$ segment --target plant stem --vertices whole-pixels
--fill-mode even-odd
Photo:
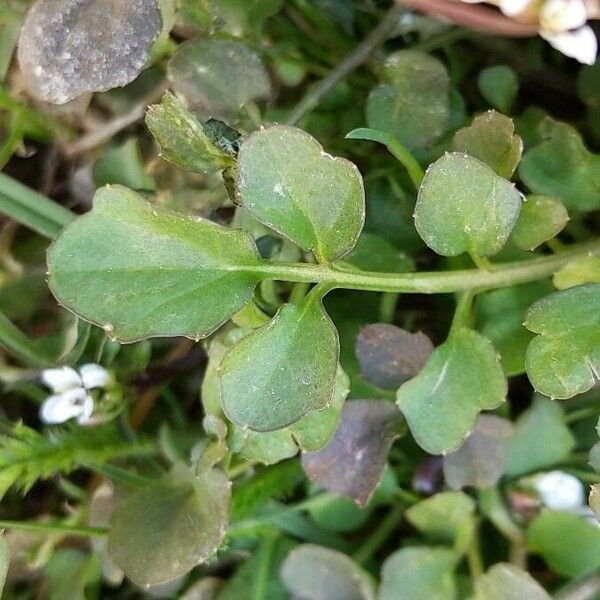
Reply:
[[[468,547],[466,554],[469,571],[473,580],[474,580],[481,576],[484,572],[484,568],[479,545],[479,528],[476,526],[471,542]]]
[[[252,600],[267,600],[268,585],[272,559],[276,544],[280,534],[276,531],[268,531],[263,539],[258,550],[258,563],[252,587]]]
[[[276,280],[294,282],[326,283],[335,288],[385,292],[432,294],[439,293],[453,293],[472,290],[478,293],[485,291],[548,278],[564,265],[577,258],[587,256],[600,256],[600,238],[595,240],[573,245],[559,255],[544,256],[526,260],[495,265],[494,271],[486,271],[478,269],[468,269],[445,272],[387,273],[369,272],[347,269],[340,265],[330,265],[302,263],[265,262],[259,267],[250,269],[255,273]]]
[[[45,354],[41,351],[36,343],[31,340],[24,334],[0,311],[0,346],[7,350],[11,354],[28,366],[33,367],[44,367],[49,366],[53,362],[50,357]]]
[[[352,557],[356,563],[363,565],[368,562],[377,551],[387,540],[402,520],[405,510],[404,503],[398,503],[391,509],[373,532],[369,536],[363,545],[361,545]]]
[[[379,321],[383,323],[391,323],[393,322],[397,304],[399,298],[399,294],[395,293],[383,293],[380,299],[379,308]]]
[[[0,212],[19,223],[28,227],[40,234],[51,239],[55,239],[64,227],[76,217],[72,212],[41,194],[0,172]]]
[[[24,531],[28,531],[36,533],[65,533],[69,535],[87,537],[101,537],[108,534],[108,529],[100,527],[89,527],[69,525],[58,522],[40,522],[24,521],[0,520],[0,528],[15,529]]]
[[[460,294],[458,298],[457,304],[451,326],[451,332],[456,331],[462,328],[469,327],[472,315],[472,307],[474,295],[473,291],[467,291]]]
[[[346,76],[365,62],[373,51],[386,40],[398,22],[398,17],[403,11],[399,6],[393,6],[385,15],[380,22],[362,42],[326,77],[306,94],[293,109],[286,120],[286,124],[295,125],[307,114],[315,108],[326,94]]]

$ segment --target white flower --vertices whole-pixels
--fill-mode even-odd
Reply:
[[[99,365],[91,363],[80,367],[79,372],[70,367],[64,367],[44,370],[41,375],[42,381],[54,392],[43,403],[40,409],[40,419],[47,424],[63,423],[75,417],[80,424],[89,424],[94,410],[94,401],[88,390],[105,387],[111,382],[111,374]]]
[[[539,13],[539,20],[541,31],[546,32],[554,32],[559,33],[577,29],[586,24],[588,16],[586,6],[584,0],[547,0],[542,6]]]
[[[539,495],[541,503],[549,508],[559,510],[573,510],[578,509],[585,503],[585,496],[584,487],[580,480],[570,474],[560,471],[553,471],[535,476],[532,480],[532,485]]]
[[[541,37],[547,41],[555,48],[567,56],[575,59],[584,64],[593,65],[595,62],[597,54],[597,39],[592,29],[588,26],[584,26],[575,30],[556,33],[542,30],[540,33]]]
[[[524,13],[528,10],[535,6],[536,0],[500,0],[499,5],[501,11],[505,16],[510,17],[515,17]]]

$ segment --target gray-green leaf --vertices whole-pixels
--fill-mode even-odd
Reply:
[[[521,208],[520,215],[512,233],[512,240],[518,247],[524,250],[532,250],[544,242],[556,236],[565,226],[569,219],[567,211],[563,204],[556,199],[544,196],[531,195],[527,197]]]
[[[328,261],[340,258],[353,248],[363,227],[365,215],[365,201],[362,179],[356,167],[346,159],[332,156],[324,152],[320,144],[313,137],[299,129],[285,126],[275,126],[254,132],[241,143],[238,159],[237,190],[240,202],[262,222],[307,250],[312,250],[321,261]]]
[[[221,170],[234,164],[234,159],[217,147],[206,133],[202,124],[172,93],[168,92],[163,97],[160,104],[151,105],[148,109],[146,116],[146,124],[156,139],[160,147],[163,158],[189,172],[194,173],[209,173]]]
[[[120,186],[107,186],[97,191],[93,210],[68,226],[48,251],[49,285],[59,302],[83,318],[102,326],[109,335],[128,342],[151,336],[184,335],[193,338],[203,337],[215,330],[250,299],[255,285],[261,277],[255,270],[262,262],[249,236],[241,231],[227,230],[207,220],[188,217],[154,208],[132,191]]]
[[[437,160],[428,170],[419,190],[415,213],[415,224],[419,233],[428,246],[442,256],[456,256],[465,252],[481,256],[490,256],[499,252],[507,240],[517,220],[522,203],[521,195],[511,183],[500,177],[487,165],[473,157],[458,153],[449,153]]]
[[[2,595],[8,572],[9,564],[10,560],[9,549],[8,545],[3,535],[0,535],[0,597]]]
[[[86,92],[101,91],[125,85],[135,79],[148,60],[151,48],[161,29],[161,17],[158,0],[137,0],[128,2],[99,0],[38,0],[29,11],[21,32],[19,47],[19,61],[25,76],[24,80],[35,96],[49,102],[63,104]]]
[[[491,343],[475,331],[462,328],[453,332],[446,342],[436,348],[422,371],[415,377],[401,386],[397,394],[397,402],[417,443],[431,454],[442,454],[456,450],[473,429],[480,411],[493,409],[504,400],[507,390],[507,382],[497,355]]]
[[[197,475],[192,474],[187,468],[179,467],[164,480],[154,483],[131,494],[117,506],[111,520],[108,549],[111,557],[130,579],[139,585],[152,585],[164,582],[185,574],[195,566],[208,559],[221,543],[225,534],[229,516],[230,490],[231,485],[224,473],[217,469],[208,469]]]
[[[317,297],[311,294],[305,298],[301,305],[285,304],[271,322],[237,342],[226,354],[218,368],[223,409],[230,420],[239,425],[257,431],[273,431],[295,423],[308,413],[325,408],[332,401],[339,351],[337,332]]]
[[[437,141],[448,125],[450,112],[449,103],[449,78],[445,67],[440,61],[425,53],[413,50],[401,50],[390,55],[385,62],[383,76],[387,83],[378,86],[371,91],[367,103],[366,114],[368,126],[391,134],[411,150],[417,150],[425,148]]]
[[[168,76],[175,90],[185,98],[189,106],[203,118],[235,119],[242,107],[251,101],[268,97],[272,91],[268,74],[259,57],[253,50],[240,41],[221,39],[193,39],[179,45],[175,54],[168,65]]]
[[[565,399],[588,390],[597,382],[600,367],[600,284],[587,284],[554,293],[536,302],[530,309],[526,317],[525,326],[538,335],[530,342],[526,357],[527,373],[534,387],[543,394],[553,398]]]
[[[505,563],[497,563],[486,574],[475,580],[475,600],[551,600],[551,597],[530,574],[511,564]]]

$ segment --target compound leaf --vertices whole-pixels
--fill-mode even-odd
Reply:
[[[136,78],[148,60],[152,46],[161,29],[161,17],[158,0],[138,0],[127,2],[116,0],[89,0],[85,2],[78,0],[38,0],[29,11],[21,32],[18,56],[28,86],[36,97],[54,103],[63,104],[86,92],[101,91],[125,85]]]
[[[168,91],[163,97],[160,104],[151,105],[148,109],[146,116],[146,124],[156,139],[160,147],[163,158],[189,172],[194,173],[208,173],[218,171],[234,164],[234,159],[217,147],[206,133],[203,126],[178,98]]]
[[[362,179],[356,167],[344,158],[333,157],[325,153],[320,145],[313,137],[299,129],[286,126],[275,126],[254,132],[242,142],[239,153],[236,185],[240,203],[250,211],[262,222],[307,250],[312,250],[321,261],[334,260],[348,253],[355,245],[363,226],[365,215],[365,200]]]
[[[188,217],[153,208],[137,194],[121,186],[107,186],[97,191],[93,210],[68,226],[48,251],[49,285],[59,302],[83,318],[102,326],[108,334],[122,341],[128,342],[151,336],[183,335],[197,339],[208,335],[242,307],[251,297],[255,285],[261,277],[254,271],[262,262],[249,236],[241,231],[227,230],[207,220]]]
[[[436,252],[444,256],[456,256],[468,251],[471,255],[488,256],[498,253],[507,240],[517,220],[522,203],[521,195],[511,183],[496,174],[490,167],[479,160],[465,154],[449,153],[440,158],[428,169],[419,190],[415,213],[415,226],[427,245]]]
[[[112,517],[108,545],[110,556],[132,581],[140,585],[158,584],[181,576],[211,556],[223,540],[228,522],[231,485],[223,472],[217,469],[208,469],[195,476],[187,467],[177,467],[166,479],[156,482],[133,493],[118,504]]]
[[[456,450],[475,426],[476,418],[480,411],[493,409],[504,400],[507,389],[507,382],[497,355],[490,341],[471,329],[460,328],[452,332],[447,341],[435,349],[422,371],[415,377],[401,386],[397,393],[397,402],[417,443],[430,454],[441,454]]]
[[[597,382],[600,366],[600,284],[587,284],[554,293],[536,302],[529,310],[524,324],[531,331],[538,334],[529,344],[526,356],[527,373],[534,387],[543,394],[552,398],[566,399],[590,389]]]
[[[513,120],[495,111],[491,110],[474,118],[470,126],[457,130],[453,140],[453,149],[458,152],[462,152],[474,157],[485,163],[494,169],[498,175],[507,179],[512,176],[521,158],[523,147],[523,143],[520,137],[515,133]]]
[[[268,324],[243,338],[228,350],[218,368],[223,409],[228,418],[236,424],[257,431],[274,431],[295,423],[309,412],[323,409],[331,402],[334,390],[339,351],[337,331],[315,295],[309,294],[300,305],[285,304]]]

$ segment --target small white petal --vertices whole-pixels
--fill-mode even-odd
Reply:
[[[47,398],[42,405],[40,409],[40,419],[47,424],[53,424],[62,423],[76,417],[79,418],[90,411],[89,403],[91,399],[91,409],[93,412],[93,401],[84,388],[78,387],[66,391],[61,394],[53,395]]]
[[[547,41],[556,49],[568,56],[577,60],[581,63],[591,65],[595,63],[597,52],[597,39],[592,29],[588,25],[571,32],[555,33],[544,31],[540,32],[541,37]]]
[[[543,5],[540,11],[540,28],[544,30],[558,33],[578,28],[586,24],[588,18],[586,5],[584,0],[547,0]]]
[[[501,11],[505,16],[510,17],[514,17],[524,12],[537,1],[535,0],[500,0],[499,6]]]
[[[104,387],[110,382],[111,376],[109,372],[98,364],[92,363],[81,366],[79,369],[83,386],[87,389],[99,388]]]
[[[54,393],[61,393],[69,389],[81,386],[81,379],[78,373],[70,367],[64,366],[65,367],[50,369],[46,369],[42,371],[41,378],[45,385],[47,385]]]
[[[78,420],[78,423],[83,425],[93,423],[92,415],[94,410],[94,402],[92,397],[88,394],[86,394],[81,407],[81,413],[77,420]]]
[[[541,502],[547,507],[558,510],[572,510],[581,507],[585,501],[585,494],[584,487],[580,480],[570,474],[560,471],[553,471],[534,477],[533,485],[540,497]]]

